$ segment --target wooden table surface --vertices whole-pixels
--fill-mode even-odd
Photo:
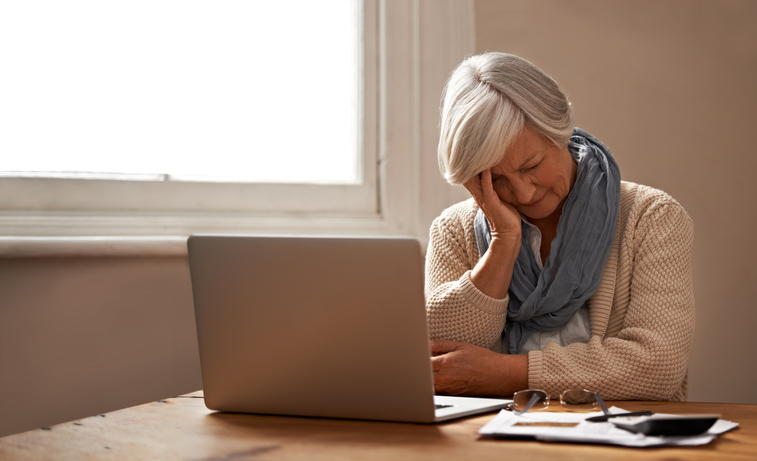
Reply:
[[[450,459],[499,460],[559,459],[563,460],[622,459],[700,460],[757,459],[757,405],[674,402],[607,402],[628,410],[650,410],[660,413],[720,413],[724,419],[738,422],[741,427],[719,437],[709,445],[699,447],[638,449],[578,444],[545,443],[534,441],[481,438],[477,432],[494,414],[466,418],[446,423],[431,425],[217,413],[209,411],[204,405],[201,391],[178,397],[0,438],[0,460],[58,460],[62,459],[93,460],[188,460],[192,461],[231,460],[443,460]]]

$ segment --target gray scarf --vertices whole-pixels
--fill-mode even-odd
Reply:
[[[532,331],[551,331],[561,329],[598,289],[614,238],[619,207],[620,187],[619,168],[605,145],[583,130],[576,128],[567,146],[578,166],[576,181],[564,205],[557,229],[543,271],[539,269],[528,242],[529,227],[522,223],[522,241],[509,288],[509,302],[505,329],[509,353],[516,355]],[[485,253],[491,243],[491,234],[488,222],[480,208],[473,222],[480,256]]]

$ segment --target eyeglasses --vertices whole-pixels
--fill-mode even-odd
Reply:
[[[609,414],[601,395],[599,392],[594,392],[583,389],[570,389],[563,392],[560,396],[560,402],[562,407],[569,411],[589,411],[596,410],[599,406],[606,415]],[[545,391],[541,390],[529,389],[530,390],[519,391],[513,394],[513,403],[511,407],[515,415],[521,415],[530,410],[543,410],[549,406],[550,397]]]
[[[654,414],[650,411],[629,412],[610,414],[600,393],[590,391],[583,389],[570,389],[563,392],[560,396],[561,406],[567,410],[572,411],[589,411],[596,410],[597,407],[601,408],[604,415],[585,419],[591,422],[604,422],[611,418],[622,416],[648,416]],[[517,417],[531,410],[542,410],[548,408],[550,399],[548,394],[544,391],[531,389],[514,393],[513,398],[513,402],[509,407]]]

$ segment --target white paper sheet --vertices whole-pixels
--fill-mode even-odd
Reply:
[[[478,434],[499,437],[532,437],[539,441],[552,442],[568,442],[606,444],[634,447],[673,446],[689,446],[704,445],[714,440],[717,436],[738,426],[738,424],[730,421],[719,420],[705,433],[697,436],[675,437],[646,436],[621,429],[609,422],[588,422],[584,420],[588,417],[602,415],[602,412],[586,413],[529,412],[518,417],[510,411],[503,410],[480,430]],[[627,412],[617,407],[613,407],[608,411],[613,414]]]

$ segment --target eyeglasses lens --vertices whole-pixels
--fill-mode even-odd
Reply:
[[[568,410],[577,411],[588,411],[595,410],[598,405],[596,394],[587,390],[579,389],[570,389],[572,390],[567,390],[561,394],[561,405]]]
[[[541,410],[546,408],[550,402],[545,392],[536,390],[526,390],[517,392],[513,396],[513,409],[517,411],[523,411],[529,403],[529,402],[534,395],[538,396],[538,401],[531,406],[529,410]]]

